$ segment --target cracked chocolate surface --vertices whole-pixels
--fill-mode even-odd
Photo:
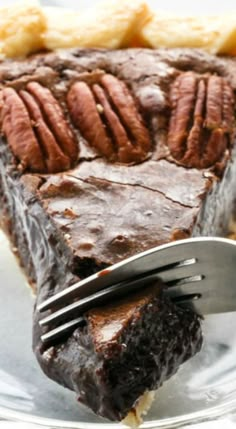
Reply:
[[[211,168],[186,168],[171,156],[167,143],[171,107],[169,95],[170,87],[179,76],[189,70],[199,74],[216,74],[227,80],[232,89],[236,89],[236,61],[228,58],[217,58],[195,50],[151,50],[133,49],[118,51],[88,50],[79,49],[39,55],[23,61],[6,61],[0,65],[0,89],[8,86],[21,93],[35,82],[49,89],[61,107],[66,122],[73,132],[78,146],[78,157],[73,168],[56,174],[34,174],[13,155],[5,137],[0,140],[0,193],[5,215],[12,225],[12,239],[19,249],[20,257],[28,275],[37,285],[37,303],[78,280],[136,253],[169,241],[194,235],[223,235],[226,231],[235,200],[236,161],[232,140]],[[157,283],[140,292],[84,314],[84,325],[60,342],[45,349],[40,340],[41,330],[37,322],[41,316],[35,312],[33,348],[43,371],[52,379],[77,392],[79,400],[100,415],[113,420],[121,420],[146,390],[155,389],[176,372],[179,365],[199,351],[202,341],[199,318],[193,312],[178,308],[166,298],[162,285]],[[67,94],[76,82],[85,82],[90,88],[106,73],[113,75],[127,85],[150,138],[150,148],[144,158],[123,164],[116,159],[109,159],[87,140],[87,134],[73,121],[67,103]],[[123,114],[119,115],[109,92],[106,97],[129,135]],[[103,107],[98,103],[98,113],[103,115]],[[103,124],[109,119],[103,117]]]
[[[158,179],[160,172],[154,174],[156,182],[148,184],[142,174],[144,165],[133,167],[113,167],[112,171],[102,162],[93,162],[85,165],[80,174],[80,168],[71,175],[58,176],[52,177],[41,186],[39,193],[44,207],[54,220],[64,235],[73,251],[75,258],[88,258],[95,259],[99,264],[103,263],[109,265],[134,254],[170,240],[174,231],[183,229],[183,235],[190,233],[199,210],[200,203],[199,192],[204,194],[204,180],[197,176],[198,192],[193,199],[195,185],[193,181],[193,193],[185,191],[185,205],[178,198],[174,199],[175,195],[182,195],[181,186],[172,172],[175,182],[169,189],[170,195],[165,193],[167,175],[162,175],[162,188],[158,186]],[[149,178],[154,169],[148,169],[148,162],[146,172]],[[96,164],[95,170],[93,176],[93,164]],[[180,168],[172,165],[173,170]],[[131,169],[131,179],[128,178]],[[72,211],[67,213],[68,208]],[[99,166],[102,171],[100,175]],[[73,219],[70,217],[73,212]],[[177,174],[182,174],[178,170]]]

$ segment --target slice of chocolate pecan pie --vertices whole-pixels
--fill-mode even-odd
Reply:
[[[0,66],[1,96],[0,188],[4,219],[28,276],[37,286],[37,303],[78,280],[136,253],[175,239],[197,235],[225,235],[235,202],[236,165],[234,143],[235,125],[234,121],[236,61],[228,58],[217,58],[194,50],[158,50],[131,49],[119,51],[91,50],[74,50],[35,56],[26,60],[3,62]],[[113,420],[122,420],[136,405],[139,397],[147,391],[156,389],[178,369],[179,365],[199,351],[202,341],[199,317],[189,310],[184,310],[168,300],[160,283],[156,282],[143,290],[85,313],[82,325],[58,343],[45,346],[40,339],[42,331],[38,323],[40,316],[35,310],[34,321],[34,351],[43,370],[52,379],[77,392],[79,400],[100,415]]]

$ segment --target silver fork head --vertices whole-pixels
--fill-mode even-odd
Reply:
[[[193,238],[163,245],[137,255],[98,273],[70,287],[43,303],[38,308],[40,312],[46,309],[52,309],[57,305],[61,305],[63,301],[68,302],[76,298],[76,301],[69,304],[42,319],[39,323],[43,326],[53,327],[59,324],[63,324],[53,329],[42,337],[43,342],[50,341],[63,334],[66,330],[71,329],[81,323],[82,319],[78,317],[90,308],[106,302],[115,297],[121,296],[149,284],[156,278],[162,279],[167,286],[167,293],[175,302],[185,306],[194,303],[194,307],[200,314],[206,314],[227,311],[233,311],[236,306],[236,291],[234,287],[234,268],[236,260],[236,245],[235,241],[219,238]],[[225,283],[225,288],[221,287]]]
[[[194,294],[193,297],[194,310],[203,315],[236,311],[236,241],[228,239],[214,238],[200,239],[199,244],[192,242],[194,246],[194,253],[198,262],[199,270],[201,274],[201,281],[196,284],[196,288],[187,282],[183,284],[177,284],[172,288],[168,288],[168,295],[172,298],[181,296],[182,304],[184,299],[188,305],[188,298],[190,291]],[[196,275],[195,267],[193,267],[193,275]],[[177,298],[176,302],[180,299],[181,298]],[[201,241],[203,245],[200,245]]]

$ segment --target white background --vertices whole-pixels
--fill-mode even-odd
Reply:
[[[172,0],[148,0],[148,2],[152,7],[164,10],[174,11],[180,13],[196,13],[200,14],[224,12],[225,11],[236,11],[236,0],[179,0],[178,1]],[[42,4],[61,5],[66,4],[67,7],[74,7],[79,8],[83,7],[90,6],[98,1],[88,0],[68,0],[64,1],[56,0],[42,0]]]
[[[235,11],[236,16],[236,0],[177,0],[179,1],[171,0],[148,0],[148,3],[153,7],[162,10],[166,10],[182,14],[182,13],[189,14],[193,13],[205,15],[206,14],[214,14],[219,13],[230,12]],[[42,5],[73,7],[79,9],[89,7],[98,2],[98,0],[41,0]],[[7,6],[13,3],[16,0],[0,0],[0,6]]]

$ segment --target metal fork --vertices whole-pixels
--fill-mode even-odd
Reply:
[[[200,314],[207,314],[232,311],[236,311],[236,242],[228,239],[213,237],[202,237],[182,240],[159,246],[138,254],[97,273],[71,286],[42,302],[37,308],[40,313],[51,309],[51,313],[39,321],[41,326],[47,326],[49,330],[41,338],[44,343],[54,340],[84,322],[82,315],[85,311],[104,303],[110,302],[116,298],[148,285],[155,279],[160,278],[166,285],[166,292],[176,304],[191,306]]]

